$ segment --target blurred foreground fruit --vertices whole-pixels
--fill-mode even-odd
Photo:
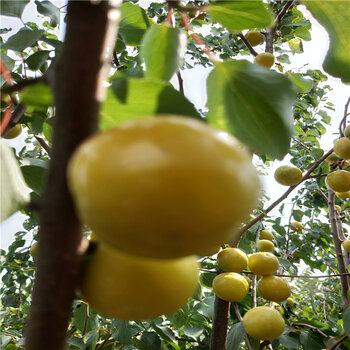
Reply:
[[[244,251],[238,248],[227,248],[225,249],[224,249],[219,253],[217,257],[217,261],[219,268],[226,272],[240,272],[246,268],[248,263],[248,258]]]
[[[263,229],[265,230],[261,230],[260,235],[260,240],[268,240],[272,241],[274,237],[272,233],[270,231]]]
[[[245,277],[237,273],[231,272],[226,273],[222,273],[215,277],[213,281],[213,289],[216,295],[223,300],[231,302],[238,302],[244,299],[249,289],[249,285]]]
[[[7,132],[3,137],[6,139],[12,139],[16,137],[21,133],[22,129],[22,128],[21,124],[17,124]]]
[[[262,240],[258,240],[257,245],[257,250],[261,252],[272,252],[274,249],[274,244],[269,240],[264,239]]]
[[[254,62],[258,64],[267,68],[271,68],[273,66],[275,59],[274,55],[268,52],[264,52],[259,54],[255,57]]]
[[[280,277],[276,276],[265,276],[258,282],[258,291],[261,296],[265,299],[271,301],[277,302],[281,302],[285,300],[290,296],[291,292],[290,286],[287,281]]]
[[[334,152],[340,157],[344,159],[350,159],[350,139],[347,137],[343,137],[339,139],[338,139],[334,145]]]
[[[279,266],[279,262],[276,256],[270,253],[266,252],[259,252],[251,255],[248,260],[248,266],[253,273],[261,275],[271,275],[276,272]]]
[[[158,258],[171,258],[206,252],[225,242],[233,236],[235,231],[256,205],[260,188],[257,172],[251,162],[250,156],[232,136],[213,129],[204,123],[190,118],[175,116],[156,116],[158,117],[130,121],[110,130],[96,134],[83,143],[77,150],[70,161],[68,169],[68,182],[82,222],[89,225],[98,238],[121,250],[134,255]]]
[[[262,41],[263,39],[263,35],[258,31],[248,31],[245,35],[246,39],[247,39],[251,46],[255,46],[259,45]]]
[[[298,184],[301,180],[303,175],[300,169],[293,166],[288,165],[284,165],[277,168],[274,174],[275,179],[279,184],[287,186],[292,186]]]
[[[170,314],[183,307],[196,291],[198,284],[199,267],[195,255],[182,258],[165,260],[141,258],[125,254],[113,249],[106,245],[100,243],[93,254],[87,260],[79,286],[79,290],[84,299],[98,312],[108,317],[124,320],[133,320],[150,319],[166,314]]]
[[[345,192],[350,191],[350,172],[343,170],[337,170],[327,175],[326,180],[326,181],[328,185],[333,191],[338,192]]]
[[[285,328],[285,324],[284,320],[279,311],[269,307],[265,306],[260,306],[249,310],[243,317],[243,324],[247,334],[258,340],[271,340],[276,338],[280,336],[283,332]]]
[[[30,254],[34,260],[35,258],[36,260],[37,255],[38,247],[39,242],[37,241],[33,243],[30,249]]]

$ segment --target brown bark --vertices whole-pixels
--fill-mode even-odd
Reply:
[[[56,111],[53,132],[52,157],[43,195],[39,208],[39,218],[40,226],[36,278],[34,286],[31,309],[26,331],[26,350],[65,350],[66,332],[71,313],[71,307],[80,267],[80,257],[77,251],[81,238],[81,227],[67,186],[66,169],[71,154],[84,139],[96,131],[99,106],[101,99],[101,83],[104,76],[106,47],[109,42],[114,46],[115,34],[112,28],[116,26],[116,11],[110,1],[93,2],[87,1],[69,1],[68,9],[66,35],[61,54],[58,59],[54,74],[53,89]]]
[[[221,299],[216,296],[215,299],[214,309],[213,324],[211,336],[210,346],[210,350],[225,350],[226,348],[227,330],[229,317],[230,317],[229,309],[230,303]]]

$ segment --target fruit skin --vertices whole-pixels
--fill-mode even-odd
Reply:
[[[290,228],[292,231],[299,232],[303,229],[303,227],[302,223],[298,222],[291,222],[291,224]]]
[[[259,54],[255,57],[254,62],[258,64],[267,68],[271,68],[273,66],[275,59],[274,55],[268,52],[264,52]]]
[[[338,139],[334,145],[334,152],[340,157],[344,159],[350,159],[350,139],[347,137],[343,137],[339,139]]]
[[[225,249],[224,249],[219,253],[217,257],[217,261],[219,268],[225,272],[240,272],[246,268],[248,264],[248,258],[245,252],[238,248],[227,248]]]
[[[328,185],[333,191],[338,192],[345,192],[350,191],[350,172],[343,170],[337,170],[327,175],[326,180],[326,181]]]
[[[269,307],[265,306],[259,306],[249,310],[244,316],[243,319],[243,323],[245,330],[247,334],[258,340],[271,340],[276,338],[280,336],[283,332],[285,328],[285,324],[284,320],[279,311]]]
[[[293,166],[288,165],[284,165],[277,168],[274,174],[274,177],[277,182],[282,185],[288,186],[292,186],[298,184],[301,180],[303,176],[301,171],[300,169]]]
[[[215,246],[208,250],[204,251],[197,251],[197,255],[202,256],[211,256],[218,253],[221,248],[221,247],[222,246],[219,245]]]
[[[260,295],[265,299],[271,301],[277,302],[281,302],[287,299],[291,294],[291,289],[287,281],[282,278],[275,276],[265,276],[259,281],[257,289]]]
[[[250,44],[250,45],[254,47],[255,46],[259,45],[263,40],[263,35],[258,31],[250,31],[245,34],[245,36],[246,38]]]
[[[204,123],[190,118],[175,116],[156,116],[158,117],[130,121],[110,130],[96,134],[83,143],[77,150],[70,161],[68,168],[68,182],[81,220],[91,228],[100,239],[123,251],[136,255],[159,258],[171,258],[189,255],[209,250],[229,240],[234,234],[236,229],[256,205],[260,184],[256,170],[251,163],[250,156],[233,137],[211,128]]]
[[[3,137],[6,139],[12,139],[16,137],[21,133],[22,129],[22,128],[21,124],[17,124],[7,132]]]
[[[295,302],[294,301],[293,299],[289,297],[289,298],[286,299],[287,304],[291,305]]]
[[[344,133],[345,137],[350,138],[350,125],[349,125],[345,128]]]
[[[265,230],[261,230],[260,235],[260,240],[268,240],[272,241],[274,237],[272,233],[270,231],[263,229]]]
[[[223,300],[231,302],[238,302],[244,299],[249,289],[249,285],[246,279],[241,275],[237,273],[233,272],[229,272],[225,273],[222,273],[215,277],[213,281],[213,289],[216,295]]]
[[[346,240],[342,242],[342,245],[345,251],[350,252],[350,240]]]
[[[272,252],[274,249],[274,244],[269,240],[258,240],[257,245],[257,250],[261,252]]]
[[[95,309],[105,316],[122,320],[133,320],[150,319],[165,314],[171,314],[186,304],[188,300],[196,291],[198,284],[199,267],[195,256],[190,256],[178,259],[146,259],[125,254],[114,249],[107,245],[100,243],[93,254],[87,260],[79,286],[79,290],[84,299]]]
[[[246,280],[248,282],[248,286],[250,289],[251,284],[251,280],[248,276],[244,275],[243,276]]]
[[[343,199],[345,199],[350,198],[350,191],[345,191],[347,192],[336,192],[335,194],[338,198]]]
[[[34,260],[35,258],[36,260],[38,248],[39,242],[37,241],[33,243],[30,249],[30,254]]]
[[[259,252],[251,255],[248,259],[248,266],[253,273],[261,275],[271,275],[276,272],[279,266],[279,262],[276,256],[270,253],[266,252]]]

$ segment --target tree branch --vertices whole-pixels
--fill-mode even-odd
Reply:
[[[242,40],[249,50],[250,51],[252,55],[257,56],[258,54],[254,49],[246,38],[242,33],[239,33],[237,36]]]
[[[311,329],[317,332],[324,337],[328,338],[328,336],[319,329],[316,327],[312,326],[308,324],[300,323],[293,323],[290,325],[297,327],[306,327]]]
[[[226,350],[227,329],[230,312],[229,314],[229,307],[230,303],[221,299],[216,296],[215,299],[214,310],[213,323],[210,342],[210,350]]]
[[[67,187],[66,170],[70,156],[82,141],[97,130],[98,110],[103,97],[102,82],[107,76],[108,68],[105,52],[112,52],[115,43],[116,11],[112,1],[69,1],[68,9],[66,35],[59,60],[56,64],[53,85],[53,90],[56,114],[54,119],[52,157],[40,207],[39,216],[40,225],[36,277],[33,291],[31,308],[26,331],[26,350],[65,350],[66,331],[70,318],[71,308],[78,277],[80,272],[81,254],[78,249],[82,237],[81,228],[72,199]]]

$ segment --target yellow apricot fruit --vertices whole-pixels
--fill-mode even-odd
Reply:
[[[225,249],[224,249],[219,253],[217,257],[217,261],[219,268],[225,272],[240,272],[246,268],[248,263],[248,258],[244,251],[238,248],[227,248]]]
[[[340,157],[344,159],[350,159],[350,139],[347,137],[343,137],[339,139],[338,139],[334,145],[334,152]]]
[[[293,166],[287,165],[282,165],[276,169],[275,173],[274,174],[275,181],[282,185],[288,186],[292,186],[298,184],[301,180],[303,176],[301,170],[298,168]]]
[[[261,275],[271,275],[276,272],[279,266],[279,262],[276,256],[268,252],[259,252],[251,255],[248,259],[248,266],[253,273]]]
[[[243,276],[246,280],[248,282],[248,286],[250,289],[251,284],[251,280],[248,276],[244,275]]]
[[[260,187],[260,183],[257,172],[251,162],[249,153],[230,135],[213,129],[203,122],[188,117],[164,115],[129,121],[115,128],[95,134],[80,145],[71,158],[68,168],[68,183],[76,205],[81,221],[89,226],[100,239],[125,252],[140,256],[159,258],[173,258],[205,252],[226,242],[234,236],[237,228],[250,213],[257,203]]]
[[[215,277],[213,281],[213,289],[216,295],[223,300],[231,302],[238,302],[244,299],[249,290],[249,286],[247,280],[241,275],[237,273],[233,272],[225,272],[227,273],[222,273]]]
[[[38,248],[39,242],[37,241],[33,243],[30,249],[30,254],[34,260],[35,258],[36,260]]]
[[[3,137],[6,139],[12,139],[16,137],[21,133],[22,129],[22,128],[21,124],[17,124],[7,132]]]
[[[287,281],[281,277],[273,276],[265,276],[258,282],[258,291],[261,296],[265,299],[271,301],[277,302],[281,302],[285,300],[289,297],[291,293],[291,289]]]
[[[293,298],[290,297],[286,299],[287,304],[292,305],[294,302]]]
[[[247,40],[250,44],[253,47],[258,45],[263,41],[263,37],[262,33],[258,31],[253,31],[253,30],[246,33],[245,36]]]
[[[204,251],[199,251],[198,250],[197,255],[205,257],[203,256],[211,256],[217,253],[218,253],[221,248],[221,247],[222,246],[219,245],[215,246],[208,250]]]
[[[274,237],[272,233],[270,231],[263,229],[262,231],[261,229],[260,236],[260,240],[268,240],[272,241]]]
[[[345,251],[350,252],[350,240],[346,240],[342,242],[342,247],[343,247]]]
[[[285,323],[283,318],[279,312],[273,308],[265,306],[259,306],[249,310],[244,316],[243,319],[243,323],[245,330],[247,334],[258,340],[271,340],[276,338],[280,336],[283,332],[285,328]]]
[[[345,137],[346,137],[350,138],[350,125],[349,125],[345,128],[344,133]]]
[[[257,250],[261,252],[272,252],[274,249],[274,243],[269,240],[258,240],[257,245]]]
[[[350,191],[350,172],[343,170],[337,170],[327,175],[326,180],[326,181],[328,185],[333,191],[338,192],[345,192]]]
[[[195,255],[176,259],[149,259],[128,255],[118,251],[107,245],[100,243],[94,252],[86,259],[78,289],[83,298],[98,312],[107,317],[123,320],[134,320],[151,319],[159,316],[173,313],[186,304],[196,291],[198,286],[199,267]]]
[[[273,54],[268,52],[264,52],[257,55],[254,60],[255,63],[258,64],[267,68],[271,68],[273,66],[275,59],[274,55]]]
[[[298,232],[300,232],[303,228],[303,224],[299,222],[294,222],[296,221],[292,222],[291,223],[290,229],[293,231]]]
[[[342,211],[340,206],[338,205],[334,205],[334,207],[340,215],[341,212]]]
[[[284,313],[284,311],[282,307],[278,304],[274,302],[271,303],[272,305],[270,306],[270,303],[263,304],[265,305],[263,306],[266,306],[271,307],[278,311],[282,316]]]
[[[345,199],[350,198],[350,191],[345,191],[347,192],[335,192],[335,194],[338,198],[343,199]]]

